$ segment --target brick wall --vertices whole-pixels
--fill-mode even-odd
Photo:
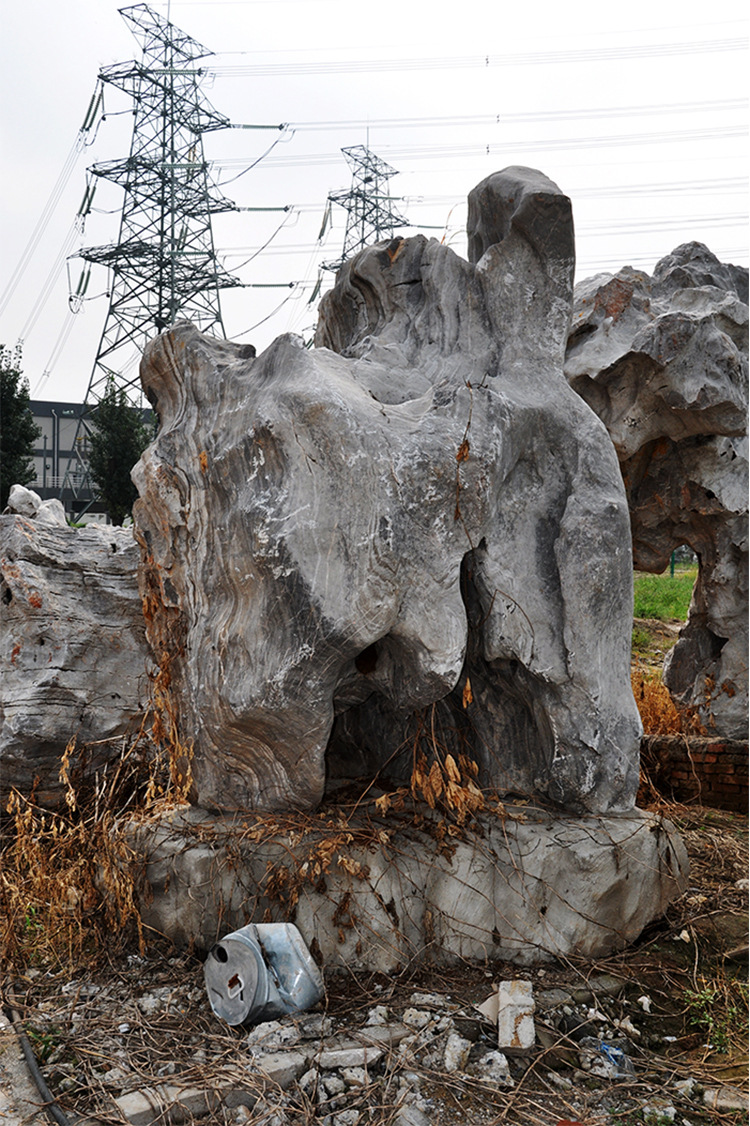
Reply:
[[[645,736],[641,744],[641,764],[643,779],[638,803],[649,801],[649,783],[663,797],[683,803],[696,802],[706,806],[743,813],[748,813],[748,743],[744,741],[721,740],[709,737],[659,736]]]

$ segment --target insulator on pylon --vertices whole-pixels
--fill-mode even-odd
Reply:
[[[308,305],[313,303],[320,292],[322,283],[322,274],[319,273],[318,277],[310,297],[308,301]]]
[[[331,218],[331,203],[329,199],[323,218],[321,228],[318,237],[318,241],[322,240],[330,224]]]
[[[88,267],[83,270],[81,274],[76,292],[76,296],[83,296],[88,288],[91,272],[91,266],[89,263]]]
[[[97,180],[92,180],[87,184],[82,201],[77,213],[77,217],[84,218],[90,213],[97,185]]]
[[[98,112],[103,102],[103,87],[98,84],[91,98],[83,124],[80,131],[82,133],[88,132],[95,120]]]

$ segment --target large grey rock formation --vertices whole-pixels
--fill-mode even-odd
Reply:
[[[675,548],[686,543],[697,553],[699,574],[687,623],[665,666],[664,680],[678,704],[695,708],[708,730],[730,738],[746,738],[748,717],[748,456],[747,431],[748,371],[748,270],[722,264],[700,243],[682,245],[657,264],[653,277],[626,267],[615,276],[599,274],[576,287],[575,309],[565,368],[570,384],[604,421],[617,451],[629,500],[635,566],[645,571],[662,572]]]
[[[627,506],[614,450],[601,423],[565,381],[562,368],[571,312],[574,251],[570,202],[549,179],[530,169],[509,169],[487,179],[469,197],[469,263],[435,241],[418,237],[370,247],[343,267],[321,310],[315,350],[283,336],[259,357],[180,324],[150,344],[141,367],[143,383],[160,419],[159,434],[133,473],[141,495],[133,513],[145,560],[141,576],[151,644],[170,677],[181,737],[193,744],[197,802],[226,809],[312,807],[320,800],[328,777],[372,776],[387,765],[409,769],[414,749],[468,754],[480,765],[480,781],[505,791],[542,794],[569,810],[630,809],[637,787],[640,723],[629,686],[632,565]]]
[[[451,963],[461,959],[506,960],[528,965],[558,957],[600,958],[632,942],[687,884],[687,852],[672,824],[639,810],[607,816],[552,814],[525,803],[481,816],[475,828],[451,839],[450,848],[439,847],[441,816],[426,817],[416,829],[411,814],[371,820],[372,810],[345,823],[309,818],[304,832],[270,831],[263,824],[210,816],[198,809],[169,811],[158,820],[135,822],[127,833],[137,855],[144,858],[149,894],[140,904],[145,924],[180,945],[208,949],[216,939],[250,920],[293,920],[322,964],[389,973],[416,962]]]
[[[84,762],[75,755],[70,768],[93,772],[121,749],[115,738],[136,726],[148,699],[149,657],[136,574],[140,554],[131,530],[93,525],[78,529],[67,526],[59,501],[42,502],[33,491],[13,487],[7,511],[0,518],[0,789],[4,800],[12,786],[27,794],[37,783],[36,796],[41,805],[57,804],[63,796],[59,776],[62,754],[72,738],[86,748]]]

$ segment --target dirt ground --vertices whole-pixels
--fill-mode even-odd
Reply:
[[[681,830],[692,862],[689,888],[633,947],[602,962],[553,964],[522,972],[504,964],[460,965],[446,972],[414,967],[395,977],[349,974],[328,977],[325,1010],[337,1032],[359,1026],[373,1006],[386,1006],[390,1019],[397,1020],[419,990],[448,999],[461,1031],[489,1051],[493,1046],[493,1028],[483,1023],[473,1005],[486,999],[497,980],[529,977],[539,999],[554,997],[557,990],[580,1003],[536,1010],[537,1044],[530,1054],[509,1059],[514,1087],[502,1090],[463,1073],[448,1073],[418,1055],[374,1068],[337,1116],[295,1084],[278,1097],[281,1124],[430,1122],[434,1126],[493,1124],[620,1126],[747,1122],[747,1110],[724,1109],[726,1092],[748,1084],[747,1004],[748,818],[707,808],[674,806],[665,811]],[[213,1015],[207,1003],[200,961],[158,946],[144,956],[123,951],[96,970],[71,975],[35,968],[4,982],[4,1006],[14,1002],[51,1090],[70,1123],[126,1123],[114,1100],[122,1091],[179,1081],[210,1087],[215,1077],[235,1068],[247,1075],[247,1029],[227,1027]],[[30,1126],[47,1120],[39,1107],[42,1098],[25,1084],[17,1043],[6,1011],[0,1032],[0,1118],[7,1126]],[[580,1032],[600,1034],[617,1026],[633,1071],[624,1078],[603,1079],[580,1069]],[[406,1073],[419,1088],[423,1118],[398,1118],[396,1092]],[[219,1107],[201,1121],[273,1123],[266,1113]]]

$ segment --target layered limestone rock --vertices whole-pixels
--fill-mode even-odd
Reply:
[[[115,738],[136,726],[148,699],[148,671],[151,666],[136,575],[140,553],[131,530],[94,525],[76,529],[67,525],[60,501],[43,501],[32,491],[14,487],[5,513],[0,518],[0,786],[4,800],[12,786],[26,794],[36,785],[36,800],[43,805],[57,804],[63,795],[59,776],[62,756],[71,739],[86,747],[84,760],[74,755],[71,768],[91,774],[121,749]]]
[[[663,572],[674,549],[686,543],[699,557],[699,574],[687,623],[666,662],[664,680],[678,704],[695,708],[707,729],[728,738],[746,738],[748,717],[748,454],[747,431],[748,369],[748,270],[722,264],[702,244],[690,243],[678,248],[657,264],[653,277],[626,267],[615,276],[601,274],[576,286],[576,302],[565,367],[571,385],[604,421],[617,451],[629,500],[635,566],[644,571]]]
[[[170,675],[181,739],[194,744],[195,799],[206,808],[264,810],[317,805],[329,780],[409,770],[418,751],[430,758],[464,754],[478,764],[480,782],[506,792],[538,793],[571,810],[631,809],[637,785],[640,723],[629,686],[632,568],[627,504],[612,444],[599,420],[564,380],[563,361],[572,307],[574,248],[570,202],[551,181],[531,169],[509,169],[487,179],[469,197],[469,262],[435,241],[417,237],[368,248],[343,267],[321,307],[315,350],[285,335],[260,356],[180,324],[149,345],[141,378],[159,418],[159,434],[133,473],[141,495],[133,513],[144,556],[141,578],[152,648]]]
[[[155,821],[134,823],[127,833],[137,855],[144,858],[150,896],[140,904],[144,923],[182,947],[209,948],[218,938],[250,920],[293,921],[321,964],[389,973],[418,962],[453,963],[463,959],[504,960],[530,965],[557,957],[599,958],[626,946],[686,888],[688,865],[685,849],[672,824],[640,810],[606,816],[576,816],[507,803],[500,813],[482,813],[472,827],[452,837],[449,849],[438,847],[446,824],[438,813],[421,818],[417,829],[410,813],[379,819],[372,809],[346,822],[309,817],[304,832],[271,834],[265,823],[210,816],[198,809],[171,810]]]

